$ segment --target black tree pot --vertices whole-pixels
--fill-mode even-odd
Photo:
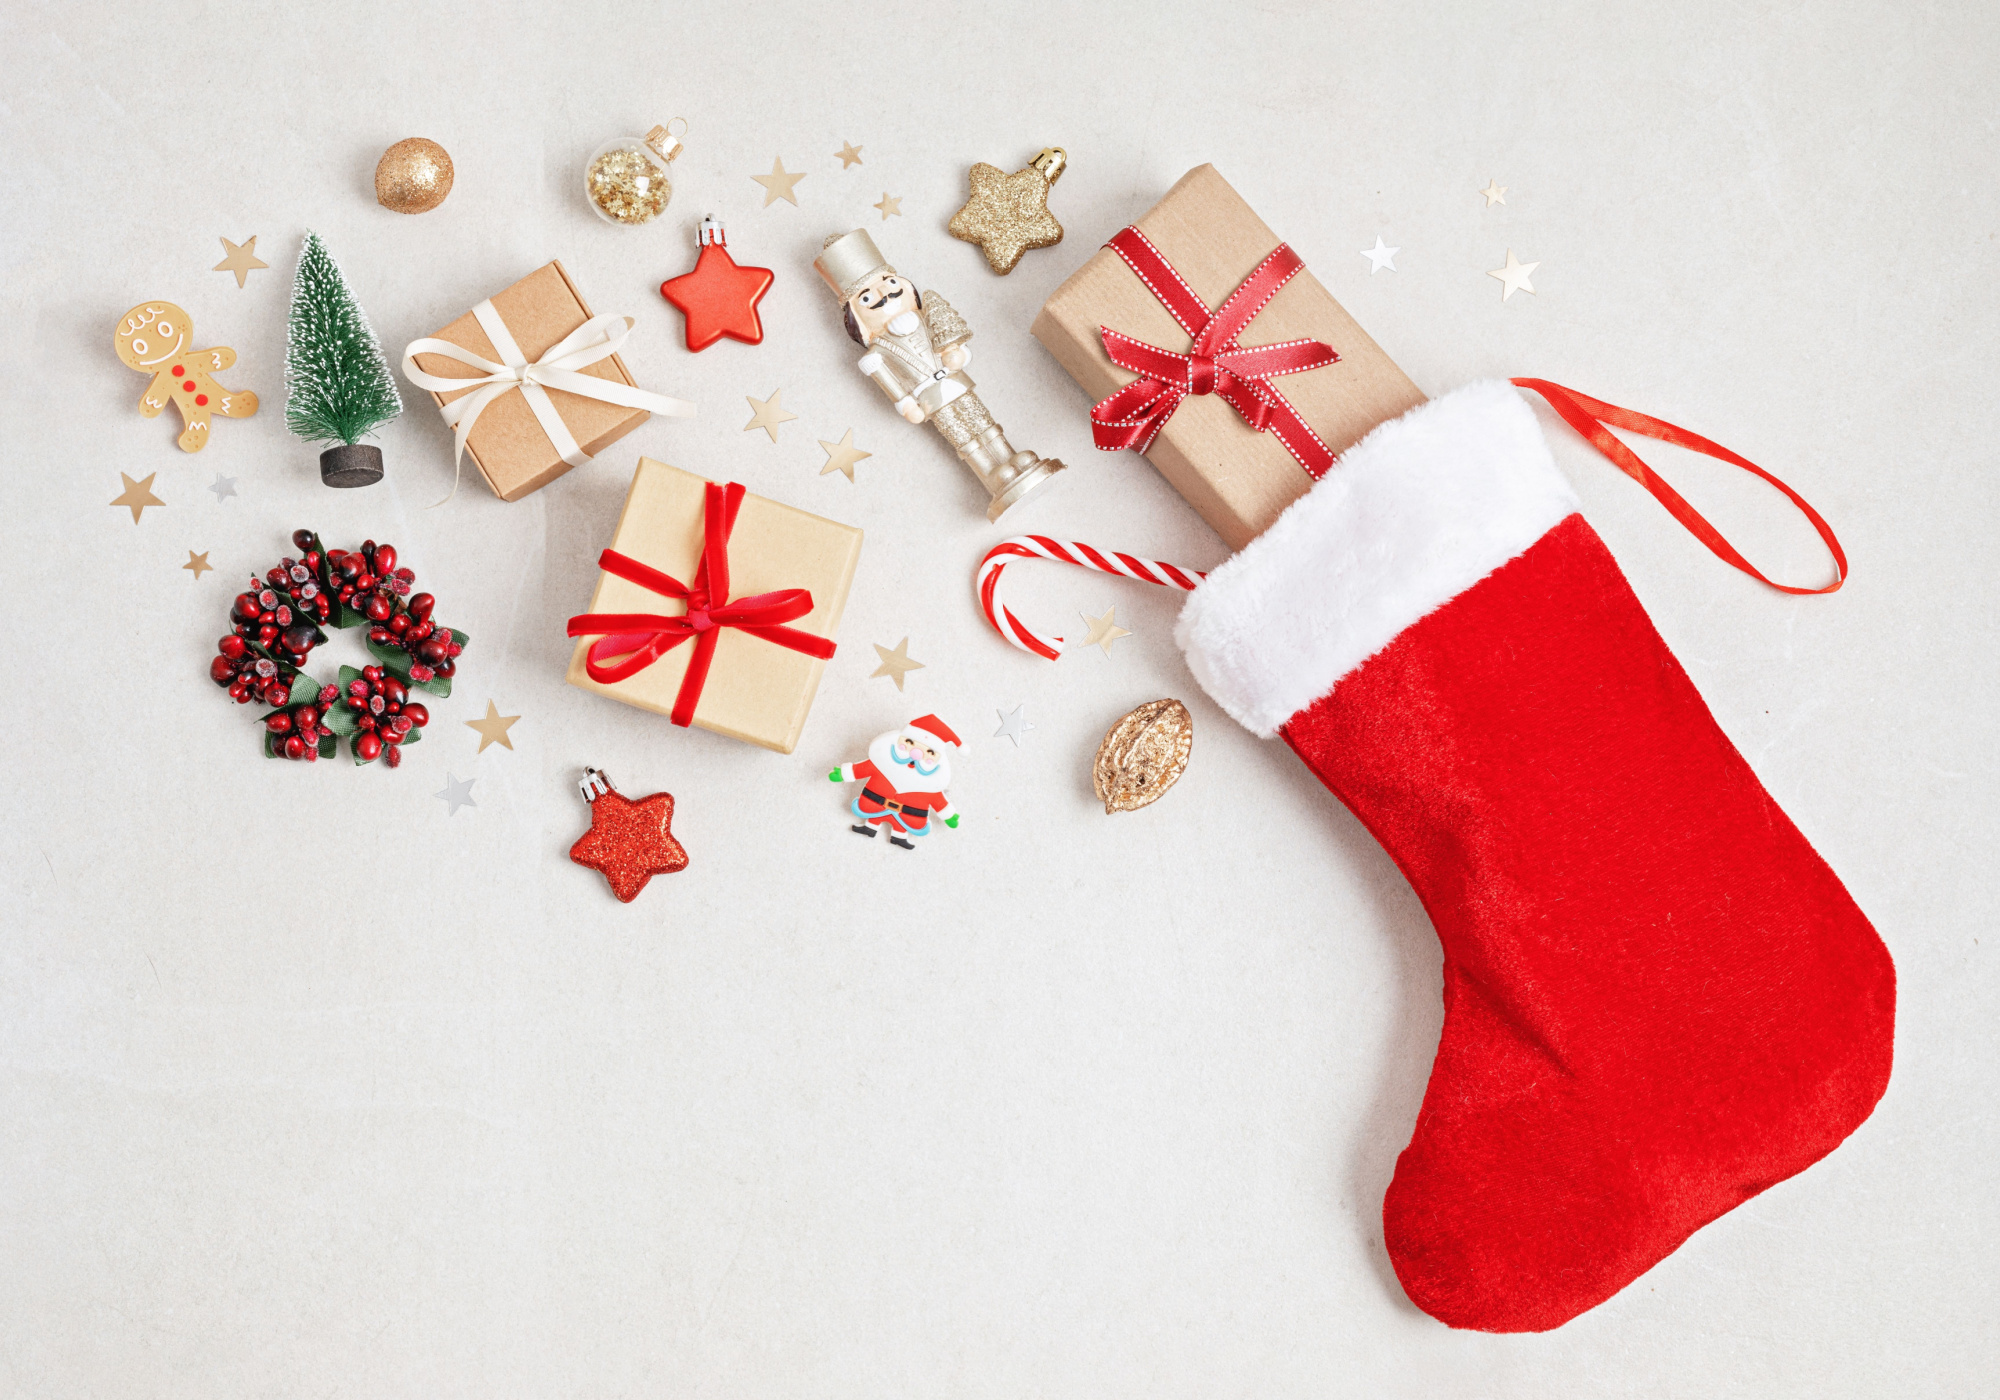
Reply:
[[[322,453],[319,460],[322,480],[326,486],[339,488],[363,487],[377,483],[384,474],[383,458],[379,447],[363,444],[347,444],[331,448]]]

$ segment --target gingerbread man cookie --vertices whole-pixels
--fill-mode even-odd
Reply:
[[[207,444],[211,414],[243,419],[256,413],[259,398],[251,391],[231,391],[217,384],[209,372],[225,370],[236,362],[235,352],[227,347],[193,350],[190,318],[182,308],[167,302],[149,302],[133,308],[121,318],[115,340],[116,354],[128,367],[154,375],[140,401],[140,412],[148,418],[160,415],[170,401],[179,409],[185,425],[177,443],[186,452],[197,452]]]

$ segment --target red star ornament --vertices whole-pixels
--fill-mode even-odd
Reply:
[[[726,251],[724,229],[711,215],[703,219],[699,234],[701,247],[694,271],[661,283],[661,296],[684,313],[687,349],[699,352],[725,336],[749,344],[759,344],[763,333],[756,306],[771,286],[775,274],[768,268],[738,266]]]
[[[688,866],[687,852],[669,831],[675,799],[662,791],[633,802],[617,791],[608,776],[598,770],[587,768],[578,789],[591,807],[591,827],[569,850],[572,861],[602,873],[620,901],[628,903],[635,899],[653,875],[675,873]]]

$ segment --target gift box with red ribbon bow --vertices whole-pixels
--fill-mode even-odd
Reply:
[[[1210,164],[1185,175],[1145,216],[1112,238],[1048,298],[1032,326],[1033,333],[1092,398],[1091,431],[1100,449],[1139,449],[1234,550],[1257,536],[1367,431],[1424,401],[1424,396]]]
[[[796,748],[818,687],[858,562],[862,531],[649,459],[640,459],[611,547],[600,556],[601,575],[588,612],[569,619],[568,635],[579,638],[566,678],[569,683],[719,734],[789,754]]]

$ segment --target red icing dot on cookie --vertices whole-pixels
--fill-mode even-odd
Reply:
[[[208,401],[207,396],[198,394],[195,399],[196,406],[205,406]]]
[[[192,380],[184,381],[181,387],[185,391],[192,391],[197,387]]]
[[[172,374],[177,377],[182,375],[185,372],[183,366],[177,365],[172,368]]]

